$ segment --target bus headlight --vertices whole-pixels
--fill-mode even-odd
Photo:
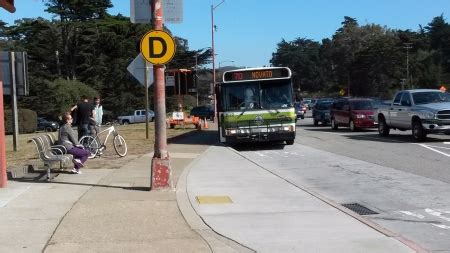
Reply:
[[[293,126],[285,126],[281,129],[284,131],[287,131],[292,132],[293,130]]]
[[[235,135],[237,132],[237,130],[235,129],[227,129],[226,132],[227,135]]]

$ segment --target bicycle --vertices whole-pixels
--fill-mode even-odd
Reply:
[[[97,156],[97,155],[101,155],[102,151],[106,149],[106,144],[111,133],[114,135],[113,141],[113,145],[116,152],[120,157],[126,156],[127,152],[127,145],[124,139],[117,131],[114,127],[113,125],[99,132],[95,126],[95,136],[84,136],[80,139],[80,143],[84,146],[84,148],[90,152],[89,158],[93,158]],[[105,139],[104,138],[103,144],[100,140],[99,136],[104,132],[108,132]]]

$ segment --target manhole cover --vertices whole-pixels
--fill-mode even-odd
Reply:
[[[371,215],[378,214],[378,213],[361,205],[357,203],[351,203],[347,204],[343,204],[341,205],[359,214],[360,215]]]

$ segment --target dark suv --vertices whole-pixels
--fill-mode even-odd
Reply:
[[[373,109],[373,104],[372,99],[358,98],[344,98],[346,99],[341,99],[333,103],[331,110],[331,128],[336,129],[340,126],[349,126],[351,131],[355,131],[361,128],[372,128],[377,126],[374,120]]]
[[[333,103],[333,99],[317,99],[315,104],[313,107],[312,112],[313,122],[315,126],[319,126],[318,125],[321,121],[322,125],[326,125],[330,123],[330,110]]]
[[[53,121],[49,121],[44,118],[38,118],[37,121],[37,130],[42,131],[49,132],[56,131],[59,129],[59,125],[58,123]]]
[[[201,106],[195,107],[190,111],[190,115],[192,116],[196,116],[202,118],[206,118],[212,120],[214,117],[214,111],[210,106],[204,105],[206,106]]]

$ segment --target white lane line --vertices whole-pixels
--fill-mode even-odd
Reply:
[[[421,146],[428,149],[443,155],[449,157],[450,157],[450,154],[447,154],[445,153],[430,147],[424,144],[418,144]]]
[[[399,211],[399,212],[404,214],[407,215],[408,215],[419,218],[420,219],[424,219],[425,217],[424,215],[418,214],[412,212],[406,211]]]
[[[426,146],[430,147],[443,149],[447,149],[450,150],[450,148],[438,146],[428,145]]]
[[[443,213],[432,209],[427,208],[426,210],[425,208],[425,212],[426,212],[431,215],[438,217],[446,221],[449,221],[450,223],[450,218],[448,217],[443,216],[442,214]]]
[[[431,225],[435,226],[442,229],[450,230],[450,226],[448,226],[440,224],[431,223]]]

